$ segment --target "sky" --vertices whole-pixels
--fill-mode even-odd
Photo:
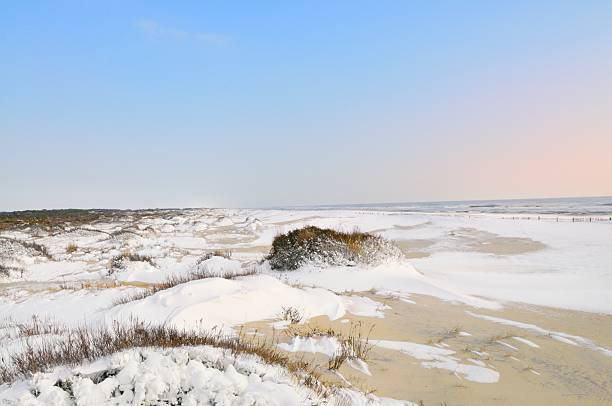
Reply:
[[[0,15],[0,210],[47,208],[254,207],[293,205],[612,195],[612,1],[230,1],[105,1],[4,1]]]

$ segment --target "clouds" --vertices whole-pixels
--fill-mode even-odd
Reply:
[[[209,45],[219,46],[226,45],[230,40],[224,35],[216,33],[196,31],[189,31],[173,27],[166,26],[161,24],[157,21],[150,19],[139,19],[134,22],[134,26],[143,33],[148,36],[158,38],[178,40],[199,42]]]

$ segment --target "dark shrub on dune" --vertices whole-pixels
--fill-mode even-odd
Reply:
[[[310,264],[321,266],[340,265],[344,266],[367,265],[374,265],[388,260],[399,259],[402,255],[398,247],[382,237],[357,231],[349,232],[342,232],[330,229],[324,229],[313,226],[308,226],[275,237],[273,241],[271,251],[267,258],[273,270],[274,269],[294,270],[303,265]]]

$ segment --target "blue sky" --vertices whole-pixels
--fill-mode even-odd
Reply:
[[[4,4],[0,19],[0,143],[0,210],[65,207],[134,207],[249,206],[590,195],[612,195],[612,2],[365,1],[245,2],[62,2],[23,1]]]

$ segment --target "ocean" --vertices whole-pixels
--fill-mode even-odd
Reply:
[[[404,212],[409,213],[428,213],[501,214],[538,216],[591,217],[602,219],[608,217],[612,217],[612,197],[573,197],[567,198],[519,199],[497,200],[447,201],[435,202],[407,202],[364,204],[326,205],[308,206],[312,209],[365,209]]]

